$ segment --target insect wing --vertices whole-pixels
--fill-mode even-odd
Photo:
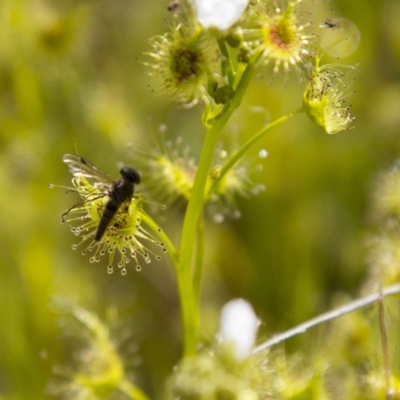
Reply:
[[[98,168],[82,157],[72,154],[64,154],[63,161],[66,165],[71,174],[75,177],[84,177],[88,179],[93,181],[95,187],[101,187],[106,189],[110,189],[114,182],[110,176],[106,174]]]

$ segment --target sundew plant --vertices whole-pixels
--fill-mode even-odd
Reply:
[[[397,370],[392,365],[384,298],[399,292],[398,210],[400,202],[396,193],[389,195],[390,188],[398,184],[398,170],[380,190],[386,193],[385,201],[377,201],[388,227],[384,236],[371,237],[371,265],[384,264],[377,273],[373,267],[365,285],[373,291],[266,341],[257,340],[259,325],[263,323],[246,299],[233,299],[221,309],[218,333],[206,343],[201,332],[201,296],[208,236],[214,225],[207,223],[210,213],[212,220],[223,224],[230,217],[240,217],[237,202],[252,201],[252,196],[263,190],[263,185],[253,181],[247,157],[249,150],[256,149],[262,160],[268,153],[259,146],[264,137],[292,119],[306,117],[319,126],[321,134],[352,134],[355,119],[350,103],[357,86],[357,66],[329,56],[331,50],[355,38],[345,37],[323,46],[330,34],[343,29],[342,22],[330,16],[314,22],[312,10],[319,5],[311,1],[227,0],[172,0],[166,10],[166,32],[145,39],[147,49],[139,58],[151,89],[149,96],[155,95],[177,104],[179,116],[200,108],[200,118],[192,123],[202,127],[201,149],[198,161],[179,137],[167,144],[160,138],[158,147],[149,151],[138,151],[131,162],[139,164],[140,177],[135,175],[134,191],[128,195],[118,192],[126,170],[121,169],[121,177],[111,180],[84,158],[75,156],[71,188],[67,191],[79,194],[81,200],[62,215],[62,222],[69,226],[78,239],[72,247],[93,263],[105,264],[111,280],[117,272],[127,276],[148,267],[159,268],[157,260],[169,258],[176,278],[182,325],[181,357],[165,382],[156,382],[154,393],[163,398],[188,400],[335,399],[400,399],[400,382]],[[54,307],[75,317],[85,332],[85,343],[74,355],[74,367],[56,369],[57,378],[49,384],[49,393],[63,399],[150,399],[153,395],[128,371],[110,328],[95,314],[61,299],[54,299]],[[262,75],[274,85],[297,84],[298,97],[286,101],[292,111],[262,126],[228,152],[221,143],[228,134],[224,130],[244,101],[250,84]],[[306,352],[291,354],[278,344],[313,327],[334,320],[312,355]],[[162,227],[162,212],[152,213],[156,207],[164,209],[164,204],[172,208],[178,204],[183,211],[180,225],[173,225],[178,232],[170,232]],[[367,317],[352,314],[357,310],[373,303],[380,305],[376,317],[381,343],[374,344]],[[110,216],[104,234],[98,235],[98,228],[107,212]],[[389,203],[397,215],[389,218]],[[67,165],[72,156],[67,154],[64,159]],[[274,98],[264,98],[265,103],[274,102]],[[114,200],[114,212],[107,211]]]

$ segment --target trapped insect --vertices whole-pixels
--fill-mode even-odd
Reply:
[[[326,18],[323,22],[320,23],[319,27],[323,29],[326,28],[334,30],[335,29],[339,27],[339,23],[335,22],[331,19],[330,18]]]
[[[72,175],[77,178],[86,178],[93,181],[94,187],[99,190],[95,196],[85,199],[84,202],[89,201],[93,201],[101,197],[108,196],[109,198],[104,208],[94,239],[100,241],[110,222],[119,209],[124,206],[128,208],[134,193],[134,185],[140,183],[140,176],[137,171],[129,167],[123,167],[120,171],[121,178],[115,181],[108,175],[103,172],[84,158],[80,156],[72,154],[64,154],[63,160]],[[72,207],[62,214],[62,219],[64,222],[64,218],[72,210],[82,204],[77,204]]]

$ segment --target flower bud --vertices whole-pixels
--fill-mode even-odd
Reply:
[[[204,28],[216,28],[220,30],[227,30],[238,21],[249,2],[249,0],[194,0],[197,11],[198,20]]]
[[[250,303],[242,299],[236,299],[229,302],[222,308],[220,321],[219,340],[222,346],[232,351],[234,356],[238,361],[242,361],[248,357],[254,345],[258,328],[258,320]]]

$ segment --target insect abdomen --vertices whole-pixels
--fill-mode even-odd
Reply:
[[[110,199],[105,206],[103,214],[99,223],[95,237],[95,240],[98,241],[101,239],[109,224],[111,220],[116,213],[119,207],[119,205],[114,199]]]
[[[116,182],[114,189],[109,194],[110,198],[105,207],[103,213],[102,217],[99,223],[95,237],[95,241],[100,241],[110,222],[118,210],[122,203],[131,201],[134,191],[134,187],[132,183],[124,179],[122,179]]]

